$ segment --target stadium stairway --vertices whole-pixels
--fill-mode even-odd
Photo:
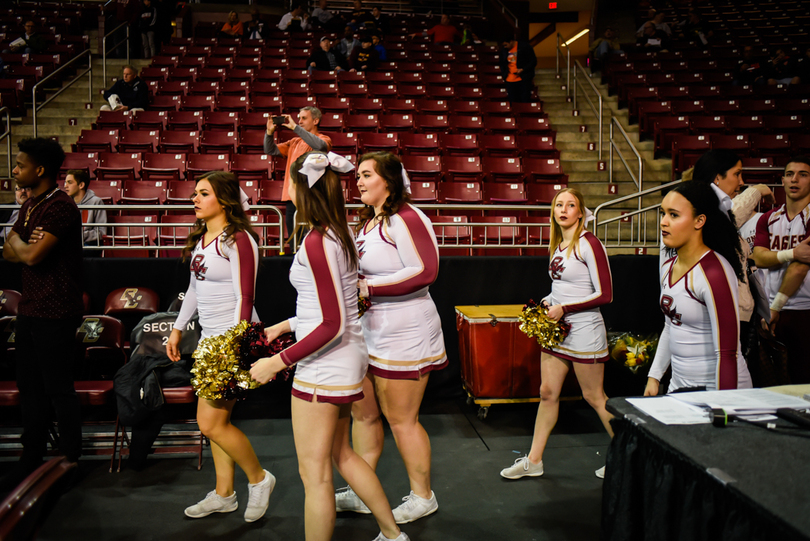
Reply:
[[[557,80],[554,69],[539,69],[535,78],[539,97],[544,101],[544,111],[548,112],[550,125],[556,130],[556,146],[559,150],[562,169],[568,176],[569,186],[576,187],[583,193],[587,206],[593,211],[598,205],[626,195],[639,191],[615,151],[613,168],[616,193],[609,193],[609,175],[607,170],[610,151],[610,121],[613,116],[621,123],[643,160],[643,189],[653,188],[669,181],[671,173],[671,164],[669,159],[653,159],[653,141],[639,141],[638,125],[629,125],[628,109],[619,109],[617,96],[608,96],[608,86],[600,84],[598,76],[591,79],[603,96],[603,146],[602,159],[605,163],[605,170],[599,171],[599,162],[597,150],[588,150],[590,142],[596,147],[598,143],[598,117],[591,109],[582,92],[578,90],[578,116],[573,115],[573,103],[567,101],[566,91],[562,88],[565,83],[565,71],[563,67],[562,77]],[[633,172],[637,174],[637,160],[630,147],[615,129],[617,144]],[[599,214],[600,221],[639,208],[634,199]],[[648,240],[654,241],[657,235],[657,213],[647,213],[646,222]],[[644,207],[660,202],[660,196],[654,195],[643,200]],[[610,254],[635,253],[632,249],[609,248]],[[618,231],[609,231],[608,240],[617,240]],[[623,227],[622,239],[629,239],[629,228]],[[592,99],[596,105],[590,85],[583,83]]]

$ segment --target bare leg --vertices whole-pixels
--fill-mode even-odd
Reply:
[[[350,446],[349,439],[350,407],[341,407],[332,450],[332,455],[334,463],[341,475],[351,486],[356,493],[372,512],[383,534],[390,539],[396,538],[400,532],[399,528],[396,524],[387,498],[380,482],[374,471]],[[334,517],[334,499],[332,499],[332,509]]]
[[[351,430],[353,449],[359,455],[375,470],[383,450],[384,442],[384,433],[380,410],[375,391],[373,375],[367,374],[363,384],[364,399],[352,403],[351,414],[353,420]]]
[[[560,394],[564,380],[570,368],[570,362],[542,352],[541,357],[541,371],[542,379],[540,391],[541,401],[538,407],[531,448],[528,457],[530,462],[537,464],[542,461],[544,450],[550,435],[558,419]]]
[[[431,465],[431,447],[429,437],[419,421],[419,410],[428,380],[426,375],[418,380],[404,380],[376,378],[375,383],[381,408],[391,428],[408,473],[411,489],[416,495],[425,499],[431,499],[431,485],[430,481]]]
[[[234,463],[238,464],[245,472],[249,482],[253,484],[261,482],[264,478],[264,472],[248,439],[243,432],[230,423],[230,415],[236,400],[220,401],[199,400],[197,415],[199,427],[203,434],[211,440],[212,450],[217,476],[217,494],[224,497],[230,496],[233,492]]]
[[[609,435],[613,438],[613,432],[609,422],[613,417],[605,408],[606,402],[608,398],[603,390],[604,368],[604,363],[585,364],[581,363],[572,363],[574,366],[574,370],[585,400],[595,410]]]

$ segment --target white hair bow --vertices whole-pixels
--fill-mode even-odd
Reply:
[[[585,215],[584,224],[588,224],[590,222],[595,219],[593,214],[591,210],[586,207],[585,208]]]
[[[310,153],[304,161],[299,172],[307,177],[308,184],[310,188],[322,177],[327,167],[331,167],[335,172],[344,173],[351,171],[355,167],[350,162],[343,157],[330,151],[328,154]]]
[[[403,164],[401,172],[402,172],[402,177],[404,189],[409,195],[411,192],[411,182],[409,177]]]
[[[240,186],[240,200],[241,206],[245,212],[249,212],[250,208],[249,197]]]

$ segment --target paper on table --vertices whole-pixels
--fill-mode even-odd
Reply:
[[[633,398],[628,398],[627,402],[647,414],[664,424],[673,425],[706,424],[711,422],[707,411],[699,407],[686,403],[669,396],[663,396],[661,397]]]
[[[779,408],[810,409],[810,403],[800,398],[773,392],[763,389],[737,389],[735,390],[711,391],[704,391],[672,394],[672,398],[682,402],[694,405],[704,405],[716,408],[722,408],[728,413],[754,414],[767,413],[773,413]]]

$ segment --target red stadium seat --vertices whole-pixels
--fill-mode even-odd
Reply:
[[[251,130],[244,131],[239,135],[238,152],[242,154],[248,154],[252,155],[264,153],[264,142],[266,131]]]
[[[733,115],[726,118],[726,126],[729,134],[735,135],[740,134],[747,134],[760,133],[764,132],[764,117],[761,115],[751,115],[753,116],[741,115],[737,116]]]
[[[246,180],[253,180],[257,181],[268,180],[272,174],[274,161],[272,156],[261,154],[237,154],[232,156],[231,167],[231,171],[238,176],[240,182]]]
[[[345,133],[332,133],[328,134],[332,141],[332,151],[341,155],[350,154],[357,154],[358,148],[357,135],[351,132],[347,132]]]
[[[442,160],[442,170],[445,180],[457,182],[474,181],[482,180],[483,172],[481,161],[478,156],[445,156]]]
[[[339,83],[340,95],[344,97],[354,98],[358,98],[367,97],[369,93],[367,85],[364,83],[344,83]]]
[[[251,103],[253,111],[259,113],[266,112],[275,115],[281,114],[283,102],[280,96],[270,96],[256,95],[251,98]]]
[[[168,114],[166,111],[138,111],[133,114],[132,123],[132,130],[161,130],[166,129],[166,125]]]
[[[414,100],[418,112],[424,114],[447,114],[450,110],[450,103],[446,100],[440,100],[428,98],[422,98]]]
[[[414,126],[417,131],[423,133],[445,133],[449,127],[449,114],[418,114],[414,116]]]
[[[521,159],[517,157],[499,157],[485,156],[482,160],[482,167],[488,180],[494,182],[499,182],[522,183],[525,175],[521,163]]]
[[[385,132],[400,132],[413,131],[414,123],[414,115],[409,113],[404,114],[396,113],[386,113],[388,114],[379,115],[379,128]]]
[[[238,96],[234,95],[220,95],[215,101],[215,108],[217,111],[230,112],[248,112],[250,108],[250,102],[245,95]]]
[[[404,155],[402,158],[403,165],[410,176],[413,182],[439,182],[441,178],[441,158],[438,156],[412,155]]]
[[[370,84],[373,83],[388,84],[396,82],[395,72],[385,71],[386,72],[377,71],[373,72],[368,72],[364,74],[365,82]]]
[[[186,178],[186,153],[146,153],[142,155],[141,177],[145,180],[178,180]]]
[[[469,255],[469,249],[458,250],[442,248],[442,245],[466,245],[471,244],[471,228],[460,224],[465,224],[469,221],[467,216],[444,216],[440,215],[431,217],[435,234],[440,247],[440,255],[450,255],[454,254],[463,255]]]
[[[194,229],[197,217],[193,214],[178,214],[161,216],[160,221],[161,226],[157,228],[155,243],[160,246],[178,248],[180,249],[161,251],[159,257],[179,257],[182,249],[185,245],[188,237]],[[194,187],[193,183],[180,182],[176,184],[192,186],[191,187],[193,193]]]
[[[516,120],[516,125],[518,133],[526,135],[545,135],[553,131],[549,124],[548,119],[544,118],[518,117]]]
[[[251,95],[252,84],[250,80],[233,80],[229,73],[228,80],[220,84],[219,94],[222,95],[245,96]]]
[[[237,135],[235,131],[201,131],[199,148],[201,153],[212,154],[235,154],[237,146]]]
[[[121,198],[122,192],[123,181],[115,180],[109,181],[97,180],[92,183],[92,189],[97,196],[103,200],[104,204],[118,204]]]
[[[377,114],[351,114],[344,117],[345,129],[350,132],[378,131],[379,125],[379,119]]]
[[[493,117],[484,117],[484,125],[486,133],[493,135],[497,134],[512,135],[516,134],[516,120],[511,117],[504,117],[497,116]]]
[[[733,151],[743,155],[746,155],[751,146],[748,134],[740,134],[738,135],[712,135],[711,138],[712,147],[714,148]]]
[[[416,203],[436,203],[437,201],[436,182],[412,181],[411,184],[410,200]]]
[[[439,138],[437,134],[432,133],[422,134],[404,133],[399,135],[400,144],[403,154],[428,156],[439,154]],[[420,120],[422,115],[416,115],[416,122],[418,128]]]
[[[554,197],[559,190],[568,186],[562,183],[558,184],[549,184],[541,183],[537,184],[531,183],[527,185],[527,197],[529,201],[529,204],[542,205],[546,205],[551,203]]]
[[[127,130],[131,123],[133,115],[132,111],[101,111],[96,119],[94,123],[94,130]]]
[[[382,99],[378,98],[354,97],[349,99],[351,106],[351,112],[355,114],[381,114],[384,109]]]
[[[83,153],[66,153],[64,162],[60,168],[60,180],[63,180],[67,171],[73,169],[78,169],[86,171],[93,178],[95,178],[95,171],[98,165],[98,153],[93,152],[87,153],[81,152]]]
[[[450,118],[449,123],[451,132],[457,134],[482,134],[485,128],[483,121],[483,117],[479,116],[455,115]]]
[[[423,84],[398,84],[398,93],[399,97],[404,98],[409,98],[414,99],[423,98],[428,96],[427,86]]]
[[[144,152],[156,152],[159,140],[159,131],[155,130],[126,130],[120,132],[118,147],[119,152],[123,153]]]
[[[133,180],[138,177],[141,166],[141,153],[116,153],[101,152],[99,156],[98,166],[96,170],[96,177],[101,180]]]
[[[482,194],[480,182],[442,182],[439,186],[439,201],[443,203],[449,203],[470,204],[482,202]]]
[[[358,134],[359,140],[359,147],[362,153],[380,151],[384,151],[396,153],[399,147],[399,138],[397,133],[377,133],[367,132]]]
[[[556,148],[555,143],[555,137],[548,135],[516,135],[516,144],[523,158],[531,157],[540,158],[559,158],[559,152]]]
[[[673,137],[672,151],[673,177],[674,179],[676,172],[681,172],[685,170],[695,162],[700,156],[711,148],[711,140],[709,135],[679,135]]]
[[[530,102],[524,103],[516,102],[510,105],[513,113],[513,116],[518,117],[518,116],[527,117],[544,118],[548,115],[543,111],[543,102]]]
[[[519,156],[519,149],[516,141],[516,137],[512,135],[483,135],[478,138],[480,147],[484,155],[490,156],[515,157]]]
[[[328,112],[330,113],[322,113],[322,116],[318,125],[319,130],[328,131],[343,131],[344,128],[343,113]]]
[[[490,245],[503,245],[520,244],[526,242],[526,232],[524,228],[513,226],[504,226],[499,224],[518,224],[518,218],[513,216],[484,216],[482,217],[476,217],[473,221],[487,223],[498,224],[497,226],[477,227],[475,231],[478,241]],[[492,254],[504,254],[504,251],[496,251]]]
[[[458,100],[475,101],[484,99],[484,94],[483,90],[479,87],[465,87],[463,86],[456,89],[455,98]],[[505,101],[503,100],[496,100],[499,101]]]
[[[203,118],[203,111],[178,111],[176,112],[169,112],[167,119],[166,126],[168,130],[197,131],[201,130]]]
[[[180,104],[180,111],[213,111],[216,103],[215,96],[199,95],[189,95],[182,98]]]
[[[682,116],[670,116],[657,118],[653,122],[653,134],[655,158],[662,152],[666,152],[668,154],[671,149],[672,136],[679,134],[685,135],[689,133],[690,117]]]
[[[205,130],[215,130],[229,132],[233,132],[237,131],[239,120],[239,113],[235,112],[216,111],[214,112],[205,112],[203,115],[202,128]]]
[[[798,133],[805,133],[809,123],[800,115],[767,115],[764,120],[765,130],[773,134]]]
[[[185,81],[191,83],[197,80],[199,67],[177,67],[167,71],[169,81]]]
[[[250,113],[237,113],[238,119],[239,130],[243,133],[250,131],[266,132],[266,124],[272,114],[267,112],[254,112]]]
[[[752,153],[759,157],[771,157],[788,156],[792,153],[790,140],[788,134],[768,134],[756,133],[751,135],[751,145]]]
[[[196,187],[196,183],[192,182],[172,180],[167,182],[166,203],[169,204],[189,204],[190,202]]]
[[[350,110],[351,104],[349,98],[341,97],[323,96],[325,97],[319,97],[317,101],[318,107],[323,113],[331,112],[336,113],[348,114]]]
[[[156,95],[185,96],[188,92],[188,81],[165,81],[163,82],[159,82],[157,86]]]
[[[480,148],[478,142],[478,136],[474,134],[444,134],[440,136],[440,147],[445,155],[450,156],[476,156],[480,154]]]
[[[494,101],[482,101],[480,105],[478,113],[490,116],[497,116],[512,117],[516,116],[509,101],[500,102]],[[473,103],[480,103],[478,102],[470,102]],[[518,106],[518,103],[513,104]],[[542,114],[542,107],[541,110],[541,115]]]
[[[283,106],[282,110],[284,114],[289,114],[296,118],[301,109],[308,106],[312,107],[316,106],[316,99],[313,97],[298,95],[282,95],[284,96],[283,101]]]
[[[541,158],[524,158],[523,163],[523,170],[527,177],[535,182],[556,184],[561,183],[565,177],[563,173],[559,159]]]
[[[149,205],[155,205],[164,203],[166,199],[168,183],[165,181],[154,181],[138,180],[136,181],[124,181],[123,184],[122,196],[119,202],[122,204]]]
[[[262,96],[278,96],[280,91],[280,83],[277,81],[256,81],[251,86],[251,94],[253,97]]]
[[[199,140],[199,131],[176,131],[168,130],[161,133],[159,142],[160,152],[173,154],[184,153],[190,154],[198,152]]]
[[[118,130],[82,130],[77,142],[73,146],[73,151],[85,153],[94,152],[112,152],[117,148],[118,142]]]
[[[230,155],[225,153],[223,154],[189,154],[186,167],[188,176],[196,177],[202,174],[212,171],[228,171],[230,164]]]
[[[315,83],[309,85],[309,92],[311,96],[319,97],[337,97],[339,93],[339,89],[336,81],[331,83]]]
[[[260,182],[260,185],[258,199],[258,204],[279,204],[283,203],[282,199],[283,193],[283,180],[266,180]]]
[[[482,104],[486,102],[472,101],[454,101],[450,103],[449,111],[454,115],[461,115],[482,116]]]
[[[689,117],[689,134],[696,135],[723,134],[727,133],[726,124],[726,117],[722,116],[703,116],[698,115]]]
[[[494,182],[484,182],[484,201],[488,203],[499,204],[527,203],[528,201],[525,191],[525,185],[521,182],[508,183]]]
[[[389,98],[383,98],[382,103],[386,113],[405,113],[409,114],[417,112],[416,100],[412,99],[400,99],[387,97]]]

